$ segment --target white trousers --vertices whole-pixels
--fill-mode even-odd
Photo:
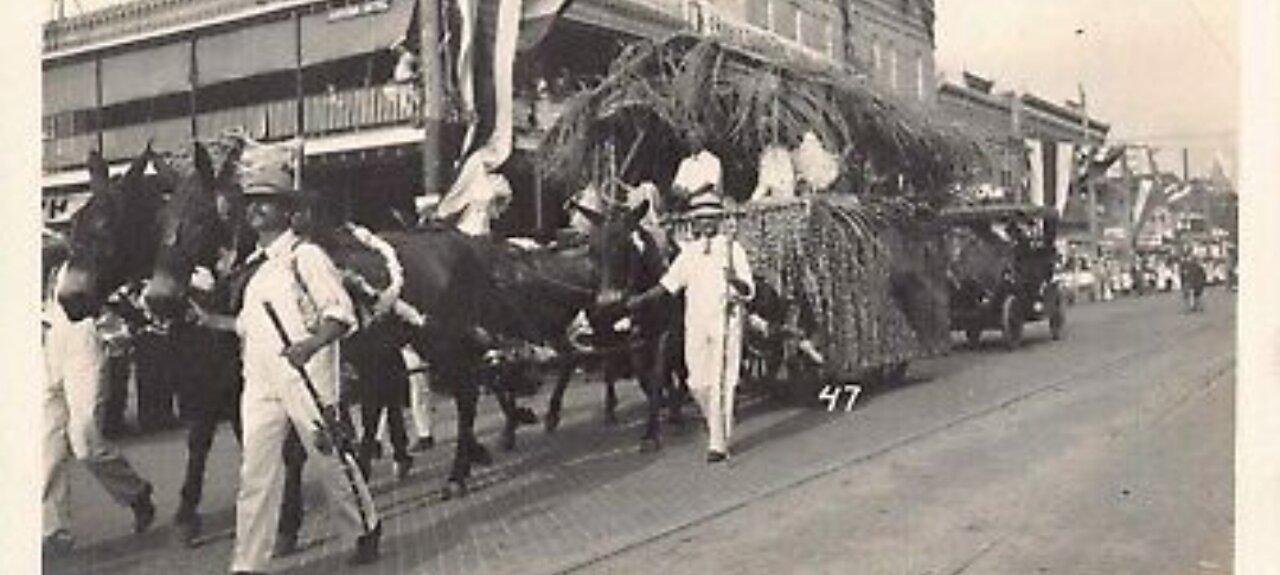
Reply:
[[[721,326],[686,325],[685,344],[686,363],[689,371],[688,382],[691,394],[700,407],[708,426],[708,450],[727,453],[732,436],[734,396],[739,377],[742,347],[742,324],[740,315],[735,315],[726,333]]]
[[[425,364],[421,359],[411,348],[407,347],[403,351],[407,369],[411,372],[409,377],[410,389],[410,408],[415,427],[417,431],[417,438],[434,437],[434,416],[436,407],[434,397],[430,389],[427,371],[412,373],[416,369],[425,368]]]
[[[378,517],[368,486],[358,469],[346,469],[335,451],[326,456],[317,450],[314,422],[319,419],[319,410],[300,383],[283,382],[274,386],[260,382],[247,382],[241,405],[243,432],[243,455],[236,509],[236,538],[231,571],[265,571],[275,540],[283,491],[285,468],[280,454],[290,425],[296,428],[308,453],[308,460],[319,472],[328,495],[327,503],[336,509],[340,533],[351,541],[376,526]]]
[[[44,421],[43,458],[44,463],[43,504],[43,530],[45,535],[70,528],[70,502],[67,464],[74,458],[81,461],[118,504],[129,506],[144,497],[149,486],[135,471],[116,446],[106,440],[101,433],[100,420],[106,403],[107,357],[104,344],[91,318],[72,323],[58,310],[53,310],[45,342],[45,383],[42,396]]]

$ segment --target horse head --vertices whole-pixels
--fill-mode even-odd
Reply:
[[[151,278],[143,295],[147,307],[160,318],[171,319],[183,309],[193,272],[197,266],[214,269],[223,247],[230,246],[238,228],[238,210],[230,206],[236,199],[233,177],[238,151],[234,149],[228,153],[216,175],[210,155],[205,147],[197,141],[193,151],[193,168],[190,173],[180,175],[165,163],[161,169],[177,179],[176,190],[160,217],[155,263]]]
[[[149,144],[144,152],[134,159],[126,173],[116,181],[110,178],[106,162],[97,151],[90,152],[88,161],[91,195],[89,200],[72,218],[68,241],[68,254],[66,266],[56,290],[56,298],[71,320],[76,321],[96,314],[108,295],[127,282],[145,276],[155,252],[149,245],[153,240],[156,218],[164,203],[161,191],[151,182],[144,181],[144,171],[154,156]]]
[[[647,233],[639,224],[650,207],[647,201],[632,208],[618,207],[602,213],[575,204],[574,208],[593,223],[593,229],[589,237],[589,251],[597,266],[599,283],[596,293],[596,306],[601,309],[615,307],[622,302],[624,297],[643,289],[646,271],[646,259],[652,243],[645,240]]]

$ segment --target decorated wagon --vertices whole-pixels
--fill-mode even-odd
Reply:
[[[725,46],[714,41],[678,35],[663,42],[639,45],[624,53],[601,83],[574,98],[541,146],[539,163],[544,189],[594,189],[617,203],[644,181],[665,189],[682,157],[704,146],[723,163],[722,187],[727,200],[730,229],[745,246],[760,288],[748,325],[746,381],[795,398],[813,399],[826,382],[902,377],[909,361],[948,350],[950,337],[945,243],[936,214],[948,202],[950,187],[983,152],[973,142],[917,111],[899,108],[849,72]],[[806,139],[818,139],[833,155],[839,174],[821,185],[761,201],[767,155],[779,149],[799,148]],[[675,208],[663,215],[668,231],[677,235],[686,223]],[[668,207],[680,198],[666,197]]]

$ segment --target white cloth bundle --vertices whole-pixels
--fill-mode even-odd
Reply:
[[[750,201],[759,201],[767,199],[786,199],[795,197],[796,176],[791,155],[785,148],[775,145],[770,145],[761,154],[758,172],[758,182]]]
[[[792,154],[792,158],[799,181],[808,182],[810,191],[819,192],[827,190],[837,179],[840,171],[838,158],[827,150],[814,132],[806,132],[801,143]]]

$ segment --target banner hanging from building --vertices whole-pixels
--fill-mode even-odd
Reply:
[[[515,58],[518,50],[535,47],[550,29],[551,25],[572,0],[458,0],[457,46],[453,73],[462,115],[470,120],[463,140],[460,166],[454,181],[437,206],[437,216],[447,218],[457,216],[474,203],[491,201],[494,196],[486,191],[503,186],[495,180],[503,178],[496,172],[510,155],[513,144],[513,82]]]

